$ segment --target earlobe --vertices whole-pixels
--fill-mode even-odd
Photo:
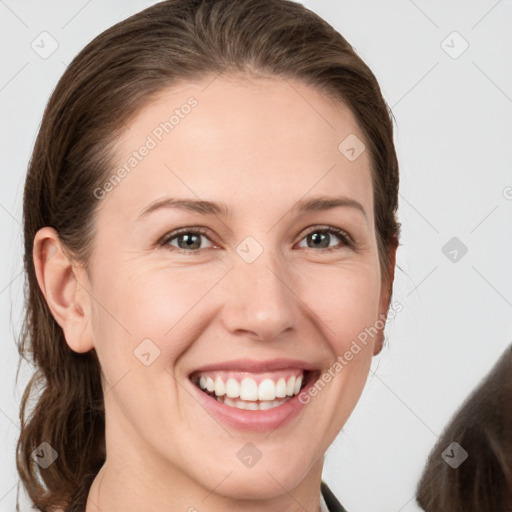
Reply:
[[[44,227],[39,230],[34,238],[33,259],[38,284],[53,316],[62,329],[68,346],[75,352],[84,353],[94,348],[90,327],[90,298],[85,289],[87,282],[80,283],[78,279],[86,279],[81,274],[77,276],[79,268],[65,253],[57,232],[52,227]]]
[[[379,354],[382,350],[383,346],[383,342],[384,334],[383,329],[379,331],[375,341],[373,355],[375,356]]]

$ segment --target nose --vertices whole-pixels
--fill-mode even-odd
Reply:
[[[225,299],[222,309],[221,315],[224,326],[229,332],[235,335],[245,335],[263,341],[276,339],[295,327],[300,310],[300,302],[293,290],[288,273],[284,270],[284,265],[266,254],[270,251],[264,251],[256,261],[248,263],[240,259],[234,265],[225,284]]]

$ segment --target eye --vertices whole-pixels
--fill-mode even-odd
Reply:
[[[179,252],[198,253],[201,245],[201,237],[211,240],[207,237],[208,230],[201,228],[192,228],[182,228],[172,232],[165,236],[158,244],[162,246],[170,246],[177,249]],[[177,247],[169,242],[177,240]]]
[[[201,249],[205,249],[208,247],[201,247],[201,236],[211,242],[207,229],[201,228],[187,227],[172,232],[164,236],[157,245],[171,247],[179,252],[194,254],[199,254]],[[349,235],[341,229],[325,226],[315,226],[302,238],[312,242],[310,246],[309,243],[307,248],[318,249],[326,249],[321,252],[327,252],[332,250],[341,249],[344,247],[353,247],[354,245]],[[333,236],[342,242],[335,246],[329,246]],[[177,245],[172,244],[176,239]]]
[[[313,243],[306,248],[321,249],[326,249],[324,252],[343,248],[344,246],[353,247],[353,242],[347,233],[340,229],[331,227],[321,226],[316,226],[306,234],[304,238],[307,242],[310,241]],[[329,243],[333,235],[342,242],[342,246],[334,246],[330,247]]]

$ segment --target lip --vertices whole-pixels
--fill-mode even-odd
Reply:
[[[254,373],[288,369],[291,368],[298,368],[310,371],[315,371],[319,368],[305,361],[293,359],[278,358],[280,359],[265,360],[260,361],[248,359],[243,359],[233,360],[209,364],[196,369],[188,377],[201,372],[214,371],[231,371],[252,372]]]
[[[308,389],[314,385],[320,376],[320,371],[309,371],[306,383],[298,394],[291,398],[281,405],[267,410],[245,410],[232,407],[218,401],[200,389],[194,383],[190,383],[198,400],[212,416],[221,422],[233,428],[243,431],[255,431],[264,432],[283,427],[292,421],[310,402],[302,403],[298,398],[304,393],[308,394]]]

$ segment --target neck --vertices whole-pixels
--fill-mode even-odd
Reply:
[[[221,510],[228,512],[301,512],[305,510],[320,512],[320,491],[323,457],[319,459],[306,476],[295,488],[289,489],[282,486],[269,475],[268,481],[274,492],[249,496],[238,493],[223,492],[223,485],[232,475],[219,476],[217,486],[212,489],[205,488],[188,476],[172,471],[154,473],[147,471],[151,467],[130,467],[111,464],[108,458],[92,483],[87,502],[85,512],[134,512],[142,510],[150,510],[154,512],[172,512],[178,510],[190,512],[214,512]]]

